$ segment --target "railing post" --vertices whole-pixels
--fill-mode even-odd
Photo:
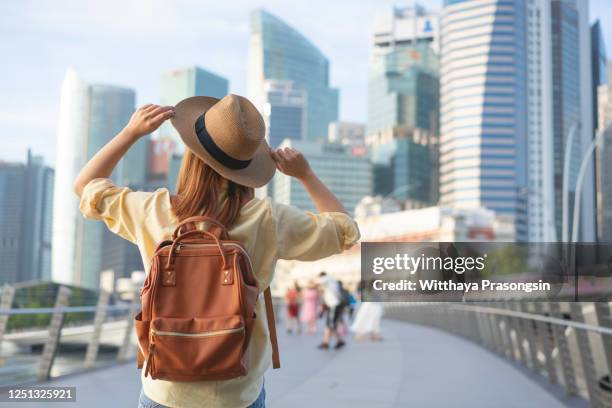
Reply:
[[[535,322],[540,336],[541,336],[543,352],[545,356],[545,368],[547,372],[549,381],[550,383],[554,384],[558,383],[558,377],[552,354],[554,346],[554,329],[550,323],[542,322]],[[534,304],[535,313],[544,316],[544,311],[543,302],[536,302]]]
[[[610,303],[606,302],[595,302],[595,308],[597,319],[599,326],[607,328],[612,328],[612,317],[610,307]],[[603,345],[605,353],[606,360],[609,372],[612,372],[612,336],[606,335],[601,335]]]
[[[539,374],[540,372],[540,365],[537,357],[538,351],[538,344],[540,340],[540,336],[538,332],[538,325],[536,321],[530,320],[524,320],[523,325],[525,338],[527,342],[528,352],[531,368],[534,371]],[[523,302],[520,305],[520,310],[525,313],[531,313],[530,304]]]
[[[508,327],[508,336],[510,347],[511,357],[519,362],[524,363],[523,356],[521,341],[521,337],[518,318],[514,317],[506,316],[505,319],[507,323]],[[504,301],[504,309],[509,310],[514,310],[513,305],[511,301]],[[512,333],[514,332],[514,339]]]
[[[52,316],[49,326],[49,334],[42,353],[38,373],[38,381],[45,381],[49,379],[52,367],[56,356],[61,334],[61,330],[63,325],[65,314],[63,311],[56,311]],[[67,307],[69,302],[69,297],[71,293],[70,289],[64,286],[59,286],[55,304],[56,309]]]
[[[95,366],[99,350],[100,338],[103,325],[106,319],[108,305],[110,297],[110,293],[101,289],[99,295],[98,302],[93,323],[93,330],[87,348],[84,365],[87,368],[91,368]]]
[[[493,314],[487,314],[493,334],[494,344],[495,349],[499,355],[505,355],[505,345],[503,337],[501,330],[500,323],[497,316]],[[487,303],[486,306],[489,307],[494,307],[492,303]]]
[[[2,294],[0,298],[0,309],[11,309],[13,300],[14,299],[15,289],[14,287],[7,284],[2,286]],[[9,319],[9,314],[5,315],[0,315],[0,349],[2,344],[3,339]]]
[[[118,352],[117,356],[117,360],[122,361],[126,360],[130,354],[130,349],[132,345],[131,341],[134,327],[134,316],[138,313],[137,306],[140,301],[140,293],[137,287],[134,292],[130,307],[126,315],[126,327],[122,344]]]
[[[552,326],[559,352],[559,356],[565,384],[566,391],[568,395],[576,395],[578,392],[570,349],[569,348],[569,344],[565,334],[566,327],[556,324]],[[561,312],[559,302],[549,302],[550,314],[554,317],[563,319],[563,316]]]
[[[581,359],[591,407],[596,408],[603,407],[600,398],[600,392],[598,386],[598,382],[595,365],[593,360],[593,356],[589,339],[589,335],[584,329],[574,329],[576,333],[579,354]],[[573,302],[570,307],[572,319],[577,322],[585,323],[584,313],[583,312],[582,303]]]
[[[612,319],[610,307],[610,302],[595,302],[595,310],[599,326],[606,328],[612,328]],[[612,336],[601,334],[601,338],[608,369],[608,373],[612,373]],[[603,405],[612,405],[612,392],[600,389],[600,398]]]

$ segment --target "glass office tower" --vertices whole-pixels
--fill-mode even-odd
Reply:
[[[306,97],[306,115],[305,134],[306,138],[311,140],[326,139],[329,123],[338,120],[338,111],[339,97],[338,90],[329,86],[329,61],[313,43],[308,39],[285,22],[264,10],[256,10],[251,13],[248,77],[249,97],[262,112],[265,102],[265,80],[285,80],[292,81],[295,86],[304,90]]]
[[[284,139],[300,140],[304,138],[306,127],[306,93],[303,89],[296,87],[292,81],[266,80],[264,83],[264,97],[263,116],[266,124],[268,141],[271,147],[276,148],[281,144]]]
[[[519,192],[526,188],[526,116],[527,94],[526,77],[525,0],[478,2],[472,1],[448,2],[442,14],[441,99],[441,177],[440,182],[441,204],[462,207],[484,207],[512,217],[516,221],[518,237],[523,233],[526,220],[519,220]]]
[[[390,195],[413,207],[436,205],[438,200],[438,143],[437,138],[439,126],[439,59],[437,50],[439,41],[439,16],[418,7],[394,7],[393,12],[380,17],[374,22],[371,43],[368,83],[368,116],[366,130],[366,142],[370,147],[371,157],[374,167],[374,193],[380,195]]]
[[[441,187],[442,203],[450,205],[487,207],[514,220],[518,240],[545,242],[561,240],[564,220],[562,214],[565,149],[569,136],[575,127],[576,136],[568,160],[569,202],[573,206],[576,177],[580,161],[593,135],[590,34],[588,23],[588,1],[564,0],[447,0],[443,11],[442,24],[441,156],[442,164]],[[590,240],[594,235],[594,210],[593,171],[589,168],[582,197],[581,240]]]
[[[3,262],[2,272],[0,276],[0,284],[49,279],[51,266],[51,222],[53,187],[53,169],[44,165],[42,157],[34,156],[28,151],[27,163],[0,163],[0,258]]]

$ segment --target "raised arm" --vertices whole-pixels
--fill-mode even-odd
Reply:
[[[138,109],[132,116],[128,124],[111,140],[98,152],[90,159],[80,172],[74,183],[74,191],[80,197],[85,186],[92,180],[98,178],[108,178],[112,173],[116,165],[134,143],[141,137],[154,131],[166,120],[172,117],[174,113],[173,107],[169,106],[160,106],[149,104]]]
[[[294,149],[288,147],[283,149],[279,149],[272,151],[272,156],[276,162],[277,168],[285,174],[294,177],[300,181],[308,193],[315,206],[319,212],[337,212],[346,213],[346,211],[341,203],[337,198],[317,176],[312,170],[302,153]]]

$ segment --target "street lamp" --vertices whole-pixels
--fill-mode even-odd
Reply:
[[[575,121],[570,130],[567,141],[565,146],[563,174],[562,195],[562,242],[568,242],[569,234],[569,178],[570,156],[571,149],[576,134],[581,125],[579,121]]]
[[[599,131],[596,136],[591,142],[583,158],[580,168],[577,180],[574,203],[572,234],[572,243],[577,242],[580,216],[581,194],[588,165],[596,147],[603,141],[605,133],[604,131]]]

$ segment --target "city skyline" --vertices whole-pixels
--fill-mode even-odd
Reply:
[[[61,82],[68,66],[74,66],[87,82],[115,84],[136,89],[138,105],[159,100],[159,77],[162,72],[182,66],[199,65],[229,79],[231,92],[247,95],[246,61],[248,46],[248,12],[260,6],[277,15],[313,41],[330,60],[330,85],[341,89],[339,120],[365,122],[366,112],[368,38],[375,16],[389,11],[394,3],[369,1],[357,8],[348,7],[344,2],[325,4],[327,13],[315,16],[317,7],[269,2],[265,5],[251,1],[242,8],[222,5],[165,5],[155,2],[143,12],[135,2],[122,7],[121,15],[110,14],[114,7],[88,6],[87,11],[79,3],[67,2],[66,9],[10,3],[1,6],[0,21],[5,33],[15,39],[0,45],[0,51],[13,57],[1,68],[5,72],[0,78],[0,93],[5,104],[0,106],[0,141],[4,149],[0,160],[23,161],[27,148],[32,147],[35,154],[42,155],[51,166],[55,165],[55,140],[57,129]],[[590,20],[601,19],[607,45],[612,43],[612,27],[605,22],[612,20],[612,9],[602,0],[592,0]],[[438,9],[441,2],[420,0],[420,4],[430,9]],[[207,24],[198,25],[197,16],[207,15]],[[41,71],[36,63],[42,57],[45,61],[45,70]],[[353,24],[330,24],[333,18]],[[202,7],[202,13],[193,12],[192,7]],[[19,49],[27,49],[32,52],[22,53]],[[30,79],[36,74],[36,82]]]

